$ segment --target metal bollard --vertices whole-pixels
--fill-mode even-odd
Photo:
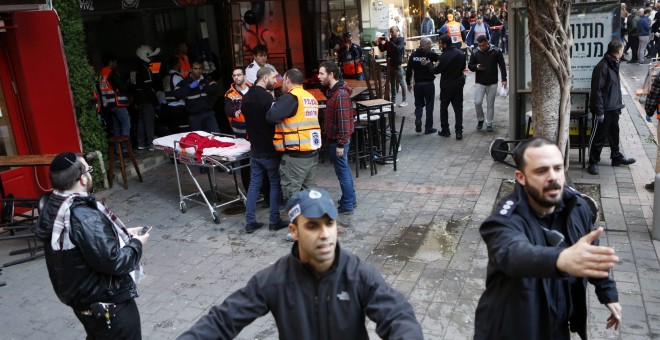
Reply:
[[[660,172],[655,177],[655,181],[654,185],[655,185],[654,195],[653,216],[653,220],[652,239],[660,241],[660,187],[658,187],[660,184]]]

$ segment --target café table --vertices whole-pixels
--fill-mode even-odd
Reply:
[[[399,132],[396,132],[394,104],[393,102],[381,99],[364,100],[356,102],[356,113],[358,122],[362,121],[361,115],[363,115],[367,124],[367,145],[370,158],[369,157],[371,175],[377,174],[376,162],[384,162],[392,159],[396,170],[396,160],[398,148]],[[376,116],[379,118],[373,122],[377,124],[373,130],[371,117]],[[387,143],[389,133],[390,147],[388,148]]]

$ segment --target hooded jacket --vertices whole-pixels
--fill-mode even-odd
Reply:
[[[468,64],[468,69],[476,73],[475,79],[475,83],[486,86],[496,84],[498,83],[498,67],[502,77],[502,81],[507,81],[506,65],[501,50],[496,47],[489,45],[488,49],[483,53],[479,47],[473,49]],[[478,70],[477,67],[478,64],[485,66],[485,70]]]
[[[495,211],[480,227],[480,233],[487,246],[489,259],[487,269],[486,288],[477,305],[475,321],[475,339],[550,339],[554,327],[550,304],[553,300],[550,280],[569,280],[570,297],[565,297],[572,313],[569,317],[571,331],[579,334],[582,339],[586,339],[586,321],[587,317],[586,290],[587,278],[572,277],[558,270],[556,264],[559,253],[566,248],[547,245],[542,228],[536,224],[537,219],[528,202],[527,196],[522,186],[516,182],[514,192],[500,201]],[[580,195],[571,188],[565,188],[562,203],[557,208],[553,225],[565,225],[567,236],[564,241],[568,248],[591,231],[592,226],[590,209]],[[596,287],[595,291],[600,303],[605,304],[619,301],[615,282],[609,278],[587,280]],[[598,239],[593,244],[598,246]]]
[[[90,304],[98,302],[113,303],[120,303],[138,296],[137,286],[128,273],[134,270],[141,257],[143,244],[137,239],[131,239],[124,247],[120,248],[117,234],[110,220],[97,208],[94,196],[75,198],[71,208],[71,228],[69,236],[75,248],[62,251],[54,251],[51,246],[51,239],[53,224],[63,200],[59,195],[51,195],[36,228],[35,233],[44,242],[45,258],[50,279],[58,298],[65,304],[77,310],[86,310],[90,308]]]
[[[622,97],[619,70],[619,62],[607,53],[596,66],[592,73],[590,103],[590,110],[595,116],[599,116],[611,111],[619,111],[624,107]]]
[[[221,305],[213,306],[208,315],[204,316],[190,329],[177,339],[230,339],[236,337],[241,330],[257,318],[271,312],[276,322],[280,339],[310,339],[327,340],[368,339],[365,324],[365,316],[376,322],[376,332],[381,338],[414,340],[423,338],[422,331],[411,306],[401,294],[387,285],[379,273],[371,266],[354,255],[344,251],[336,244],[335,260],[330,269],[320,278],[309,265],[301,262],[296,241],[289,255],[283,257],[267,268],[260,271],[251,278],[246,286],[230,295]]]

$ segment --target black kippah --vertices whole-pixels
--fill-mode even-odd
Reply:
[[[61,153],[54,158],[50,166],[50,172],[60,172],[70,168],[76,163],[78,157],[76,153],[70,152],[64,152],[66,153]]]

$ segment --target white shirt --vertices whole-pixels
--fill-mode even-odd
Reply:
[[[261,67],[255,62],[257,61],[253,61],[246,69],[245,74],[245,80],[250,83],[254,84],[257,78],[256,76],[258,71]],[[271,64],[267,63],[262,67],[266,67],[272,69],[277,75],[279,79],[281,77],[280,76],[276,69],[275,69]]]

